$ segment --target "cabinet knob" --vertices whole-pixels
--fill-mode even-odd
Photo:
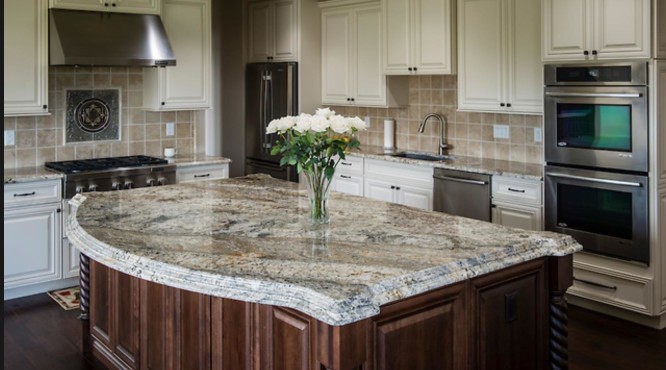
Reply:
[[[589,52],[590,51],[586,50],[582,53],[587,56],[588,54],[589,56]]]
[[[598,54],[597,50],[592,50],[592,55],[597,55]]]
[[[511,103],[507,103],[506,105],[507,107],[511,107]]]
[[[62,211],[59,207],[56,211],[57,213],[61,213]]]
[[[500,103],[500,106],[503,107],[505,106],[505,103]]]
[[[352,103],[354,101],[356,100],[353,98],[351,98]]]
[[[110,5],[108,3],[104,3],[104,6],[107,7]]]
[[[345,99],[348,101],[351,101],[350,98]]]
[[[115,7],[117,5],[114,3],[113,2],[112,7]]]
[[[390,187],[391,189],[395,189],[395,186],[391,185]]]
[[[164,106],[165,104],[165,102],[161,102],[161,105]]]
[[[43,105],[43,109],[47,109],[49,107],[46,105],[47,104]]]
[[[413,70],[416,71],[417,71],[417,67],[413,67]]]
[[[395,187],[396,190],[400,190],[400,187],[398,186]]]
[[[411,71],[414,69],[411,67],[409,67],[408,70]]]

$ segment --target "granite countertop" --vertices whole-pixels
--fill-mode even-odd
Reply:
[[[4,168],[4,184],[40,181],[51,179],[62,179],[64,175],[47,169],[43,166],[37,166],[33,167],[27,167],[10,169]],[[215,156],[197,155],[190,156],[178,156],[168,159],[168,163],[173,163],[177,166],[192,166],[230,163],[232,161],[228,158]]]
[[[313,228],[306,223],[307,194],[301,185],[271,178],[265,174],[237,178],[136,189],[129,191],[78,194],[71,200],[72,210],[66,225],[69,241],[96,261],[133,276],[179,288],[220,297],[294,308],[331,325],[343,325],[377,315],[382,305],[542,256],[571,254],[583,249],[571,236],[549,232],[533,232],[341,193],[332,192],[329,201],[331,223],[325,227]]]
[[[385,154],[382,147],[372,146],[367,146],[349,153],[349,155],[361,157],[415,165],[444,168],[493,175],[500,175],[535,180],[543,180],[543,164],[538,164],[512,161],[453,155],[451,160],[441,161],[430,161],[397,157]],[[400,152],[403,150],[398,149],[394,152]],[[426,154],[434,154],[432,153],[423,153]]]

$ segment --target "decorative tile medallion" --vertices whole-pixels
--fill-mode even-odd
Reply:
[[[88,90],[71,90],[66,90],[66,125],[65,139],[66,143],[109,140],[120,140],[120,89]]]

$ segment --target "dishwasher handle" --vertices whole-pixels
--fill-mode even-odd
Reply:
[[[451,181],[459,182],[468,184],[481,185],[487,185],[488,183],[487,181],[477,180],[466,179],[454,177],[438,175],[433,175],[433,178],[440,180]]]

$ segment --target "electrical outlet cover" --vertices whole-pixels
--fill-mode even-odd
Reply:
[[[175,134],[175,124],[172,122],[170,122],[166,124],[166,136],[174,136]]]
[[[497,124],[493,126],[493,134],[494,138],[498,138],[507,139],[509,138],[509,126],[507,125],[497,125]]]
[[[542,132],[541,128],[534,128],[534,142],[538,142],[537,143],[542,141]]]
[[[4,146],[11,146],[15,145],[15,131],[13,130],[5,130],[4,133]]]

